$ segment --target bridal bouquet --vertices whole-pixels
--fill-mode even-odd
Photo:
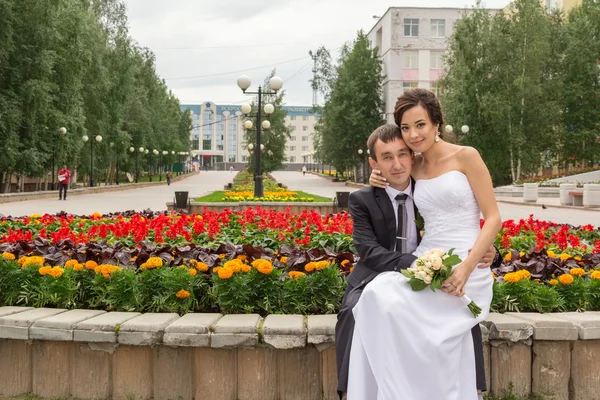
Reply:
[[[426,252],[416,260],[414,268],[410,268],[401,271],[403,275],[409,279],[409,283],[413,291],[420,291],[429,286],[432,291],[442,288],[442,283],[451,275],[452,267],[462,262],[458,255],[453,254],[454,248],[448,251],[448,253],[441,249],[432,249]],[[460,298],[470,310],[475,318],[481,313],[481,308],[467,296],[465,295]]]

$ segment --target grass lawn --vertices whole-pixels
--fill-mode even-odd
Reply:
[[[192,201],[199,202],[222,202],[221,198],[222,199],[225,195],[225,191],[217,191],[201,197],[196,198]],[[310,197],[314,199],[314,202],[326,202],[328,203],[333,201],[333,199],[314,195],[300,191],[295,191],[298,195],[298,197],[303,197],[307,198]]]

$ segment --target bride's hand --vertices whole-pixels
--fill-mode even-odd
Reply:
[[[369,182],[371,186],[382,188],[386,188],[388,185],[387,180],[381,175],[381,171],[374,169],[373,169],[369,179]]]
[[[465,265],[461,265],[455,268],[454,268],[450,276],[443,282],[442,287],[442,291],[457,297],[461,297],[465,294],[464,287],[472,271],[472,270]]]

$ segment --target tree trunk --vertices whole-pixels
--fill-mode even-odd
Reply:
[[[10,193],[12,177],[12,173],[7,172],[6,175],[6,179],[4,183],[5,184],[4,188],[3,193]]]

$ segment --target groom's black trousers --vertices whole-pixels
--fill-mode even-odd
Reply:
[[[357,303],[366,285],[354,287],[348,283],[342,302],[342,306],[340,311],[337,316],[337,322],[335,330],[336,355],[338,378],[338,394],[347,392],[348,382],[350,353],[355,322],[353,315],[352,310]],[[485,374],[483,354],[482,334],[478,323],[472,328],[472,333],[474,345],[476,369],[476,376],[477,390],[486,391]]]

